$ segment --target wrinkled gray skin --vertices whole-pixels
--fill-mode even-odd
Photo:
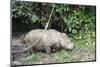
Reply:
[[[34,48],[38,50],[42,50],[45,49],[46,53],[50,53],[51,51],[51,47],[59,48],[62,47],[66,49],[70,49],[69,50],[73,49],[73,42],[72,44],[68,37],[65,33],[61,33],[53,29],[47,30],[39,29],[35,29],[37,30],[33,30],[26,34],[22,39],[26,45],[31,46],[29,45],[33,45]],[[38,41],[37,40],[39,41],[35,44],[34,43],[34,42]]]

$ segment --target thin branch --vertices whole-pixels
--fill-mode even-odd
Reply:
[[[51,17],[55,7],[55,3],[52,9],[51,14],[50,14],[48,22],[46,23],[45,30],[47,30],[50,23]]]

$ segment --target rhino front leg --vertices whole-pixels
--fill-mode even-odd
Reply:
[[[32,54],[34,51],[33,47],[31,48],[30,49],[29,54]]]
[[[47,54],[50,54],[51,50],[52,49],[48,46],[45,46],[44,48]]]

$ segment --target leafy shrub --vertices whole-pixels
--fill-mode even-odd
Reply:
[[[53,23],[59,26],[60,26],[59,23],[63,23],[63,31],[67,33],[69,36],[74,38],[75,39],[93,39],[95,38],[96,18],[96,7],[94,6],[89,6],[79,5],[59,4],[55,4],[55,7],[51,21]],[[12,18],[16,18],[21,17],[23,22],[28,21],[30,20],[33,24],[36,23],[40,23],[45,24],[48,20],[50,13],[54,4],[48,3],[40,3],[30,2],[20,1],[12,0],[11,2],[12,6],[11,9],[12,13],[11,16]]]

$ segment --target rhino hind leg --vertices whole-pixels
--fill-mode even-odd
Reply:
[[[48,46],[45,46],[44,48],[47,54],[50,54],[51,50],[52,49]]]

